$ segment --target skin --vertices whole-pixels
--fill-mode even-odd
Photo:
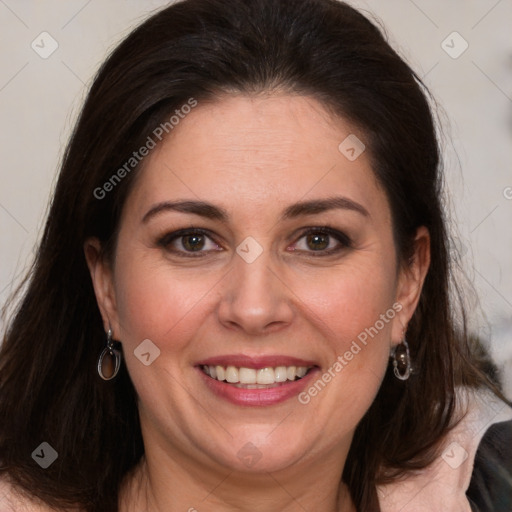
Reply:
[[[364,136],[342,119],[332,117],[314,98],[277,94],[251,97],[231,95],[198,106],[182,120],[165,141],[148,156],[124,207],[114,261],[102,260],[98,240],[87,240],[85,251],[104,324],[123,345],[124,359],[139,397],[139,408],[146,455],[122,490],[121,510],[182,511],[280,511],[313,510],[320,512],[355,510],[340,477],[356,426],[373,401],[385,373],[391,348],[399,342],[416,306],[429,262],[429,237],[426,228],[418,229],[413,263],[406,268],[399,265],[393,241],[390,210],[384,190],[376,182],[366,150],[352,163],[337,148],[351,132],[364,141]],[[201,359],[224,354],[285,355],[316,361],[324,373],[350,346],[352,341],[398,302],[402,310],[305,406],[295,397],[267,407],[237,406],[211,393],[194,365]],[[368,215],[349,209],[335,209],[281,221],[284,209],[299,201],[327,198],[340,195],[363,206]],[[177,200],[206,201],[227,211],[227,222],[167,209],[142,222],[142,218],[157,203]],[[181,238],[163,248],[158,242],[164,234],[193,226],[211,231],[199,258],[185,257]],[[328,248],[340,247],[341,251],[323,256],[308,243],[302,229],[328,225],[352,239],[348,247],[329,237]],[[148,338],[160,349],[160,356],[147,367],[134,356],[135,348]],[[238,245],[250,235],[264,250],[254,262],[248,263],[235,252]],[[262,457],[250,468],[236,454],[250,441]]]

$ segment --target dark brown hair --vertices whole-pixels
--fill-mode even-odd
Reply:
[[[96,372],[96,362],[106,340],[83,252],[83,242],[92,235],[101,239],[107,253],[113,254],[121,209],[137,171],[130,171],[104,199],[94,193],[140,148],[158,125],[189,100],[208,101],[228,92],[251,94],[277,89],[312,96],[360,129],[376,176],[385,191],[392,211],[395,241],[400,264],[407,265],[412,253],[413,236],[418,226],[427,226],[431,237],[431,264],[418,306],[406,333],[416,371],[405,384],[387,374],[375,401],[357,428],[343,474],[358,510],[376,510],[375,484],[432,462],[437,444],[449,428],[453,415],[456,384],[479,385],[486,381],[472,360],[462,317],[456,320],[463,327],[455,331],[454,306],[449,295],[449,265],[442,205],[442,182],[436,133],[425,90],[418,77],[394,51],[374,24],[348,5],[334,0],[183,0],[159,12],[134,30],[113,52],[98,72],[68,145],[43,236],[20,303],[6,332],[0,354],[0,467],[16,485],[56,508],[77,504],[89,511],[116,511],[120,482],[144,455],[135,392],[124,365],[115,381],[103,382]],[[43,471],[29,455],[44,440],[59,452],[58,460]]]

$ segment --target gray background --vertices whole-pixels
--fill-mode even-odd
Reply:
[[[468,286],[466,295],[470,310],[469,319],[473,330],[490,343],[492,353],[505,370],[507,394],[512,398],[512,221],[511,127],[512,123],[511,38],[512,0],[433,0],[360,0],[349,2],[382,21],[391,43],[422,77],[435,96],[440,108],[440,132],[445,155],[447,201],[456,247]],[[152,0],[49,0],[33,1],[0,0],[0,110],[1,114],[0,225],[0,304],[4,303],[33,257],[33,248],[42,227],[60,158],[92,77],[109,50],[138,23],[167,2]],[[51,41],[41,32],[48,32],[58,45],[57,50],[44,60],[31,46],[33,41],[40,52],[49,51]],[[468,48],[458,56],[467,43]]]

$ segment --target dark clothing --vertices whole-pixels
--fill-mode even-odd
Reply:
[[[512,420],[492,424],[484,435],[478,447],[475,458],[474,467],[469,487],[466,493],[473,512],[512,512]]]

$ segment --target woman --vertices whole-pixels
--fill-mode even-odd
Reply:
[[[488,441],[487,431],[512,418],[511,411],[478,366],[448,288],[449,272],[437,142],[432,117],[420,80],[390,47],[375,26],[348,5],[331,0],[185,0],[159,12],[131,33],[103,65],[92,87],[68,147],[38,255],[21,304],[6,333],[0,355],[0,453],[6,509],[114,511],[296,511],[489,510],[510,498],[483,482],[484,466],[473,465],[478,450],[500,448],[499,440]]]

